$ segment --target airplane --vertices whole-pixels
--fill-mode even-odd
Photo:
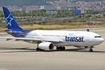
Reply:
[[[7,7],[3,7],[4,17],[5,15],[6,24],[8,29],[4,31],[13,36],[13,38],[5,38],[8,40],[15,39],[17,41],[22,41],[30,43],[37,44],[36,52],[37,51],[42,51],[40,50],[50,51],[54,50],[54,47],[56,47],[56,50],[65,50],[65,46],[72,46],[80,48],[82,47],[87,48],[89,48],[89,51],[92,52],[93,52],[94,45],[95,46],[101,44],[104,40],[101,35],[98,34],[93,32],[89,31],[89,29],[86,31],[71,31],[55,30],[25,30],[21,28],[15,20],[11,13],[10,12]]]

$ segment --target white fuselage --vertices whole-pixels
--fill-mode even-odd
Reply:
[[[103,42],[104,40],[99,34],[91,32],[83,31],[67,31],[53,30],[34,30],[30,32],[26,35],[26,38],[31,38],[39,40],[43,42],[43,41],[47,42],[51,42],[56,46],[92,46],[97,45]]]

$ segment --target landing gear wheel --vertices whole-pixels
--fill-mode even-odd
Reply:
[[[40,51],[40,49],[38,48],[36,48],[36,51]]]
[[[62,50],[65,50],[65,47],[62,47]]]
[[[89,49],[90,52],[93,52],[93,49]]]
[[[63,50],[62,46],[58,48],[60,48],[60,50]]]
[[[56,47],[57,52],[58,51],[63,50],[65,50],[65,47],[59,46],[61,47]]]
[[[60,49],[60,47],[56,47],[56,50],[59,51]]]
[[[91,52],[93,52],[93,48],[92,50],[93,46],[91,46],[89,50]]]

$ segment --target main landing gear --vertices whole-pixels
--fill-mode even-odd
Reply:
[[[40,51],[40,49],[38,48],[36,48],[36,51]]]
[[[65,47],[63,46],[57,46],[56,49],[58,51],[65,50]]]

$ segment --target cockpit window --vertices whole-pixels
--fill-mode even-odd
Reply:
[[[101,38],[101,36],[95,36],[95,38]]]

